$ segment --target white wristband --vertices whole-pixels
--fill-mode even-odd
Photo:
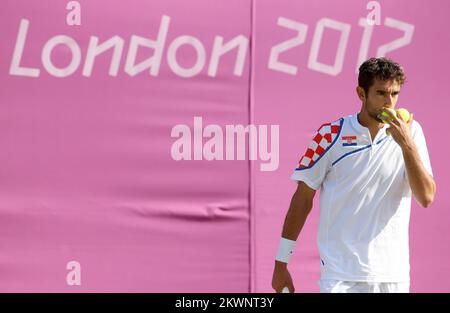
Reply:
[[[276,257],[276,260],[284,263],[288,263],[294,247],[296,242],[296,241],[291,240],[281,237]]]

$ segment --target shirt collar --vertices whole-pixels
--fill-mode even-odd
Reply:
[[[359,132],[362,133],[366,133],[370,130],[366,127],[362,126],[358,120],[357,115],[358,117],[359,111],[351,116],[351,122],[352,126]],[[384,124],[382,128],[379,130],[379,134],[381,132],[385,132],[388,127],[388,124]]]

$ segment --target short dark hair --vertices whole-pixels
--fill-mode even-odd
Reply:
[[[373,84],[376,78],[383,81],[395,80],[402,86],[406,80],[406,78],[403,69],[399,64],[389,59],[382,57],[378,58],[371,58],[366,61],[359,67],[358,84],[361,88],[363,88],[366,94],[368,94],[369,89]]]

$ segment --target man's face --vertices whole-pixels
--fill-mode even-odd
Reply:
[[[369,89],[368,93],[363,101],[365,109],[370,117],[381,123],[384,122],[377,117],[382,111],[385,108],[395,109],[396,103],[397,103],[400,90],[400,85],[397,81],[393,80],[385,81],[375,79],[374,83]]]

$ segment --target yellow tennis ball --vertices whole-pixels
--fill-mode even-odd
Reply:
[[[386,112],[384,111],[380,113],[382,114],[381,115],[385,117],[390,120],[392,120],[391,116]],[[382,119],[383,123],[387,123],[387,121],[383,120]]]
[[[404,108],[400,108],[396,110],[396,113],[397,117],[408,123],[410,120],[411,116],[408,110]],[[392,120],[391,116],[386,112],[384,111],[380,114],[385,117],[389,120]],[[387,121],[383,120],[384,123],[387,123]]]
[[[410,121],[411,115],[407,109],[403,108],[400,108],[396,110],[397,117],[401,118],[404,122],[408,123]]]

